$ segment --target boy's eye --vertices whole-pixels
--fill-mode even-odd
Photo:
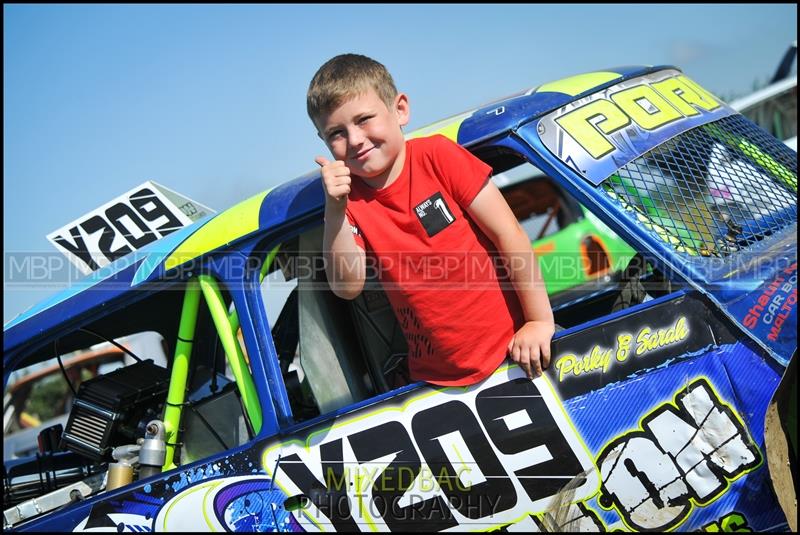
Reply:
[[[358,124],[362,124],[366,122],[374,116],[366,116],[364,117],[363,117],[358,120]]]
[[[342,133],[342,131],[341,130],[337,130],[328,134],[328,138],[329,140],[333,140],[338,138],[341,137]]]

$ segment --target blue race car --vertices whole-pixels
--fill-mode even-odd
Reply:
[[[555,322],[564,328],[553,338],[551,366],[533,382],[509,360],[479,385],[448,389],[421,383],[404,384],[405,338],[382,289],[372,282],[354,302],[338,299],[328,289],[320,254],[324,195],[317,170],[175,231],[119,259],[13,320],[4,327],[4,385],[13,372],[99,342],[154,331],[167,349],[167,367],[154,363],[149,354],[131,355],[132,364],[81,383],[65,425],[41,430],[39,455],[4,461],[4,530],[13,531],[436,531],[440,530],[611,531],[770,531],[790,528],[794,506],[782,507],[792,474],[785,461],[796,457],[796,426],[781,450],[773,426],[795,418],[781,393],[797,384],[794,357],[797,346],[797,154],[671,66],[610,69],[548,83],[411,134],[445,134],[491,165],[496,176],[527,162],[543,172],[581,208],[617,234],[635,253],[616,278],[601,278],[554,301]],[[775,422],[766,415],[777,406]]]

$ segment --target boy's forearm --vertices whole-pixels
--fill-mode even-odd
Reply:
[[[553,323],[554,321],[548,295],[536,260],[528,238],[520,228],[519,231],[506,239],[499,240],[498,249],[508,267],[510,278],[514,286],[521,305],[526,321],[542,321]]]
[[[343,210],[326,205],[323,244],[323,252],[325,263],[325,271],[332,290],[336,295],[345,299],[352,299],[358,296],[363,288],[365,277],[365,264],[363,251],[357,246],[349,224]]]

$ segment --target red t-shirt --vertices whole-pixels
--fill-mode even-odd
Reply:
[[[406,157],[402,173],[387,188],[375,190],[358,179],[353,180],[346,211],[358,245],[366,250],[368,274],[377,271],[384,290],[400,323],[409,345],[408,364],[411,378],[441,385],[466,385],[475,383],[489,376],[505,358],[509,341],[524,322],[520,302],[493,244],[466,213],[466,209],[489,179],[491,168],[460,146],[440,135],[406,141]]]

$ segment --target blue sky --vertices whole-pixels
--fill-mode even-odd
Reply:
[[[744,95],[771,76],[788,45],[797,38],[796,4],[670,5],[30,5],[4,5],[4,182],[4,323],[33,304],[65,286],[59,282],[9,280],[9,258],[55,253],[45,235],[149,179],[220,211],[245,198],[315,168],[314,156],[327,154],[305,113],[305,91],[316,69],[329,58],[344,51],[365,54],[383,62],[411,101],[411,130],[521,90],[574,74],[630,64],[673,64],[711,91],[721,96]]]

